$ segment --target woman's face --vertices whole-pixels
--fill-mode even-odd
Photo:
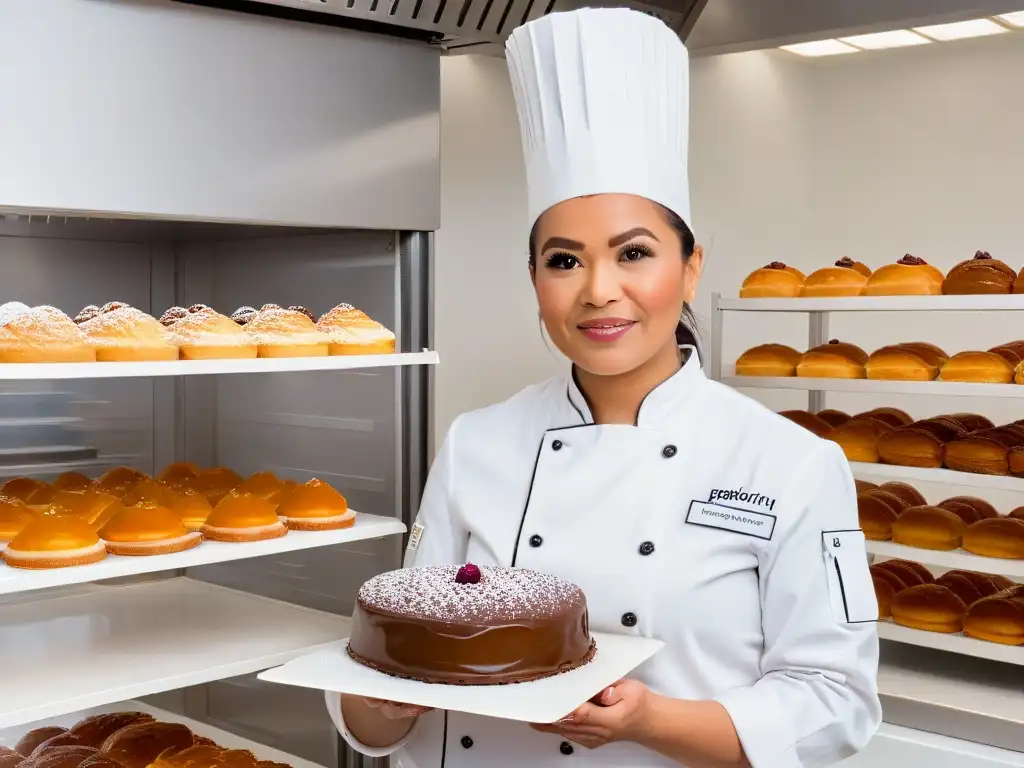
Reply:
[[[533,278],[542,319],[554,344],[581,369],[597,375],[616,375],[635,370],[669,348],[675,354],[675,332],[685,302],[693,300],[702,265],[702,253],[699,246],[688,261],[683,258],[681,241],[660,207],[646,199],[630,195],[606,194],[571,199],[552,207],[541,216],[534,230],[535,263]]]

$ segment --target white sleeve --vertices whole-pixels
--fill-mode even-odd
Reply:
[[[468,532],[462,522],[458,510],[451,504],[451,493],[454,470],[453,458],[458,418],[450,428],[440,451],[431,467],[421,500],[417,518],[410,533],[404,567],[438,564],[454,564],[464,562],[468,544]],[[418,722],[400,742],[383,748],[374,748],[357,741],[346,726],[341,708],[341,694],[329,691],[324,693],[328,711],[335,726],[345,741],[356,751],[370,757],[381,757],[394,753],[408,742],[419,728]]]
[[[752,768],[810,768],[831,765],[859,751],[868,743],[881,722],[881,707],[876,690],[879,648],[876,623],[877,611],[862,536],[853,532],[854,554],[865,559],[845,575],[845,591],[839,606],[844,605],[846,594],[860,596],[861,617],[835,617],[836,586],[828,571],[833,564],[825,550],[823,532],[859,531],[855,488],[847,461],[837,445],[829,443],[807,461],[792,489],[810,488],[802,513],[792,526],[779,530],[779,541],[770,543],[760,558],[759,575],[764,641],[761,679],[751,686],[726,692],[716,698],[729,713]],[[866,601],[875,606],[874,616],[867,617]]]

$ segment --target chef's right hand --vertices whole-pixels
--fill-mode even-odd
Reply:
[[[416,705],[364,697],[362,700],[368,708],[377,710],[382,716],[389,720],[404,720],[418,717],[432,710],[433,708]]]

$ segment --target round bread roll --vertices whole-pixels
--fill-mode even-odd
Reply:
[[[978,591],[982,597],[987,597],[1000,591],[1001,587],[997,585],[993,578],[987,575],[971,571],[957,569],[949,571],[943,574],[943,578],[957,576],[964,578],[970,582]]]
[[[1008,559],[1024,559],[1024,520],[1007,517],[980,520],[967,527],[963,535],[962,548],[974,554],[990,557]]]
[[[937,505],[941,508],[956,514],[968,526],[980,520],[981,518],[976,509],[972,506],[964,502],[952,501],[947,500]]]
[[[922,506],[927,504],[925,497],[916,489],[912,486],[906,483],[898,481],[891,481],[881,484],[881,489],[898,497],[905,501],[907,506]]]
[[[1009,463],[1010,449],[1017,445],[1024,445],[1024,429],[1011,426],[974,432],[963,436],[946,444],[944,448],[944,462],[946,467],[954,470],[981,474],[1004,475],[1009,474],[1010,467]]]
[[[876,541],[886,541],[892,539],[892,526],[899,514],[877,497],[867,494],[862,494],[857,497],[859,524],[867,540]]]
[[[878,484],[859,479],[855,479],[855,489],[857,494],[859,495],[869,490],[873,490],[879,488]]]
[[[991,642],[1015,646],[1024,645],[1024,599],[1014,597],[1011,589],[983,599],[973,604],[968,611],[964,621],[964,632],[967,636]]]
[[[781,411],[779,415],[795,423],[820,437],[827,438],[833,433],[833,428],[826,422],[816,415],[805,411],[795,410]]]
[[[943,365],[938,380],[948,382],[979,383],[990,383],[1007,384],[1013,382],[1014,372],[1014,366],[1003,357],[996,353],[981,351],[967,351],[956,354]]]
[[[80,328],[85,334],[89,342],[96,350],[96,360],[101,361],[165,361],[178,359],[178,348],[170,340],[163,325],[153,317],[130,306],[121,306],[96,316],[81,324]]]
[[[850,420],[850,416],[844,412],[834,409],[826,409],[817,413],[816,415],[831,426],[836,427]]]
[[[939,372],[939,364],[931,354],[927,357],[908,347],[901,345],[894,345],[880,348],[870,355],[865,367],[867,379],[876,380],[917,381],[931,381],[937,377]]]
[[[69,731],[55,735],[39,744],[32,752],[30,756],[35,757],[40,755],[49,750],[57,749],[62,747],[75,746],[90,746],[85,744],[76,736]]]
[[[940,295],[945,277],[942,272],[921,259],[907,254],[896,263],[881,267],[872,274],[862,291],[863,296],[913,295]]]
[[[106,756],[118,762],[125,768],[147,768],[158,756],[174,754],[195,745],[195,737],[189,728],[181,724],[152,721],[135,723],[122,728],[108,737],[100,749]]]
[[[1009,513],[1008,516],[1010,518],[1024,521],[1024,506],[1016,508]]]
[[[972,259],[960,262],[950,270],[942,284],[942,293],[953,295],[992,294],[1011,294],[1016,276],[1016,272],[1006,264],[993,258],[990,254],[979,250]]]
[[[961,599],[947,587],[936,584],[924,584],[910,587],[897,593],[891,604],[892,617],[895,622],[907,627],[929,631],[947,633],[962,632],[967,607]]]
[[[1010,449],[1008,456],[1008,468],[1010,476],[1019,477],[1024,477],[1024,446],[1016,446]]]
[[[153,722],[154,718],[150,714],[134,711],[127,711],[94,715],[84,718],[72,727],[69,733],[74,736],[84,745],[99,749],[107,739],[122,728],[138,723]]]
[[[945,508],[946,503],[966,504],[972,507],[978,514],[979,519],[994,518],[1000,515],[993,505],[983,499],[971,496],[956,496],[946,499],[937,506]]]
[[[868,358],[868,354],[855,345],[834,339],[827,343],[814,348],[804,353],[796,367],[796,375],[801,377],[854,379],[865,378],[865,364]]]
[[[25,758],[14,750],[0,745],[0,768],[16,768]]]
[[[58,726],[46,726],[31,730],[24,735],[18,742],[15,747],[15,751],[24,757],[29,757],[39,745],[51,738],[66,733],[68,729]]]
[[[879,611],[878,616],[879,619],[887,618],[891,617],[891,604],[897,593],[891,583],[880,577],[873,576],[872,579]]]
[[[740,290],[740,298],[790,298],[799,296],[805,277],[800,271],[781,262],[773,262],[753,272],[745,278]]]
[[[800,295],[804,297],[841,297],[858,296],[869,279],[851,258],[845,257],[835,262],[833,266],[820,269],[810,274],[805,280]]]
[[[895,593],[898,593],[908,586],[897,574],[890,570],[881,568],[877,565],[874,565],[869,569],[873,579],[879,579],[887,583],[891,586]]]
[[[86,760],[98,753],[95,748],[83,746],[59,746],[31,756],[20,763],[18,768],[78,768]]]
[[[801,353],[787,346],[779,344],[765,344],[747,350],[736,360],[735,371],[737,376],[757,376],[790,377],[796,375],[796,367],[801,357]]]
[[[905,412],[899,409],[888,407],[879,407],[863,413],[855,415],[857,418],[864,417],[876,419],[885,423],[894,428],[910,425],[914,420]]]
[[[987,351],[998,354],[1008,361],[1014,367],[1018,366],[1024,359],[1024,341],[1016,341],[993,347]]]
[[[878,450],[881,461],[889,464],[927,468],[939,468],[943,465],[945,444],[963,436],[965,430],[957,421],[940,417],[916,422],[909,426],[900,428],[879,437]]]
[[[994,428],[994,424],[990,420],[983,416],[977,414],[965,413],[957,413],[946,415],[929,421],[947,422],[951,421],[960,426],[965,432],[974,432],[980,430]]]
[[[947,510],[932,506],[918,506],[905,509],[892,526],[893,533],[892,540],[896,543],[930,550],[949,551],[960,547],[966,526],[960,517]]]
[[[899,577],[900,581],[909,587],[932,582],[934,579],[926,569],[924,575],[921,574],[916,566],[909,561],[898,559],[892,559],[879,564],[879,569],[892,573]]]
[[[963,576],[958,574],[945,574],[934,582],[949,589],[960,598],[967,607],[983,597],[981,592],[970,580]]]
[[[875,418],[858,416],[853,418],[836,428],[828,438],[840,445],[848,461],[870,463],[878,463],[880,457],[878,448],[881,437],[892,431],[892,427]]]

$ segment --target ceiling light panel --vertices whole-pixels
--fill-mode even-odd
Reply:
[[[967,21],[920,27],[915,27],[914,31],[929,38],[939,41],[947,41],[986,36],[1009,32],[1007,28],[990,19],[976,19]]]
[[[1012,26],[1020,28],[1020,27],[1024,27],[1024,11],[1017,12],[999,15],[997,18],[1006,23]]]
[[[817,57],[837,55],[857,52],[859,49],[834,39],[789,45],[781,46],[782,49],[801,56],[812,57]]]
[[[876,50],[919,45],[931,43],[929,39],[910,30],[893,30],[884,32],[840,38],[841,42],[866,50]]]

